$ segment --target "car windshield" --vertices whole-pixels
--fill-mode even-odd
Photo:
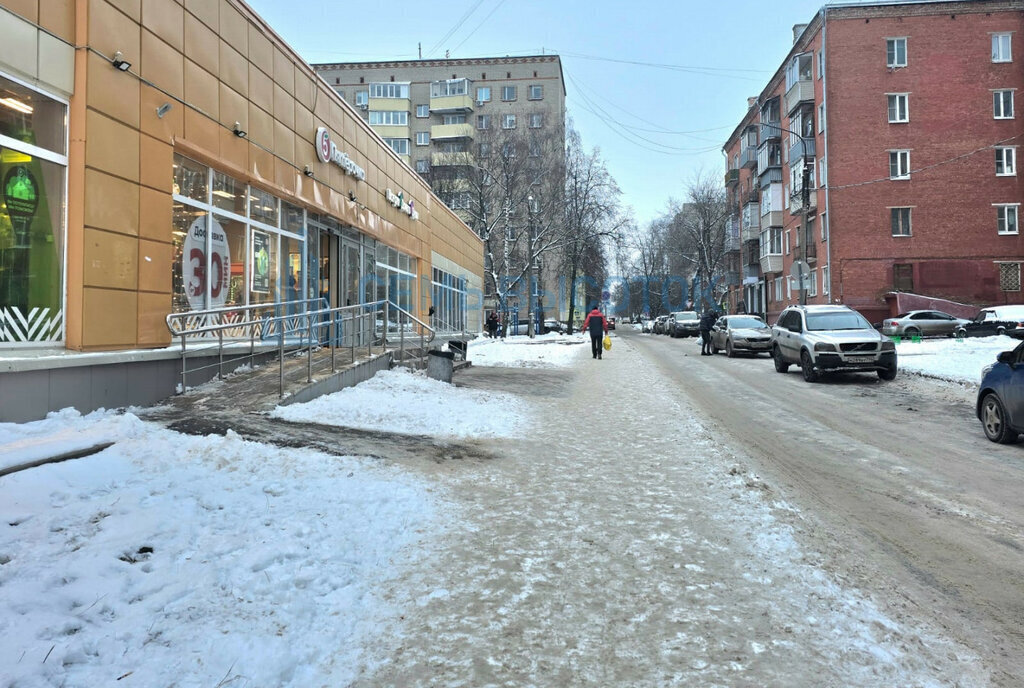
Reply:
[[[808,331],[858,330],[871,329],[871,325],[859,313],[851,312],[842,312],[807,314],[806,318]]]
[[[733,317],[728,320],[729,327],[734,328],[761,328],[766,327],[766,324],[758,318],[754,317]]]
[[[674,314],[674,315],[677,320],[698,319],[696,312],[690,311],[685,312],[678,312]]]

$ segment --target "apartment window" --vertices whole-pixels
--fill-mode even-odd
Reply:
[[[491,119],[491,115],[477,115],[477,130],[488,130],[490,127]]]
[[[1011,119],[1014,117],[1013,104],[1013,89],[993,90],[993,114],[995,119]]]
[[[782,299],[782,277],[778,277],[773,280],[774,288],[773,300],[776,302],[780,302]]]
[[[541,100],[543,97],[543,85],[529,85],[528,98],[530,100]]]
[[[995,150],[996,176],[1016,176],[1015,157],[1015,147],[997,147]]]
[[[516,126],[516,114],[503,114],[502,117],[502,129],[514,129]]]
[[[384,138],[385,143],[391,147],[393,151],[402,156],[408,156],[410,148],[410,140],[406,138]]]
[[[436,81],[431,83],[431,98],[439,98],[455,96],[463,96],[468,95],[469,89],[469,80],[464,79],[453,79],[441,81]]]
[[[910,179],[910,150],[889,151],[889,159],[890,179]]]
[[[786,255],[789,255],[791,251],[790,240],[790,232],[788,229],[784,234],[784,248],[783,250]]]
[[[529,128],[541,128],[543,123],[543,113],[533,113],[529,115]]]
[[[913,272],[911,264],[894,264],[893,269],[893,285],[895,291],[914,292],[913,281]]]
[[[428,118],[430,114],[429,105],[425,104],[417,104],[416,107],[416,118]]]
[[[818,186],[822,188],[827,185],[826,172],[825,157],[819,159],[816,169],[818,177]]]
[[[417,159],[416,162],[416,166],[415,168],[417,173],[424,174],[430,172],[430,164],[429,160],[425,159]]]
[[[887,94],[888,106],[888,121],[891,123],[904,123],[909,121],[909,94]]]
[[[996,205],[997,211],[997,230],[999,235],[1013,235],[1018,234],[1018,214],[1019,202],[1012,204],[1002,204]]]
[[[907,37],[900,37],[898,38],[890,38],[886,40],[887,63],[887,67],[892,68],[907,67]]]
[[[408,111],[371,111],[369,114],[369,122],[371,125],[394,126],[408,126]]]
[[[818,107],[818,112],[817,133],[823,133],[825,128],[825,104],[821,103]]]
[[[491,87],[477,87],[476,92],[476,100],[481,103],[485,102],[489,102],[491,99]]]
[[[383,82],[371,82],[369,86],[369,98],[376,98],[409,99],[409,83]]]
[[[996,33],[992,35],[992,62],[1012,62],[1011,51],[1011,33]]]
[[[443,116],[442,121],[444,125],[457,124],[462,124],[466,123],[467,119],[465,114],[447,114]]]
[[[827,295],[830,293],[829,284],[829,266],[822,266],[822,288],[821,290],[823,295]]]
[[[1005,262],[1003,263],[998,263],[1000,288],[1003,291],[1019,292],[1021,289],[1021,276],[1020,263],[1014,262]]]
[[[817,296],[817,269],[809,270],[808,291],[808,297],[813,297]]]
[[[501,153],[503,158],[508,159],[517,157],[516,154],[516,148],[511,142],[507,142],[502,145],[502,149]]]
[[[824,50],[817,52],[817,76],[819,80],[823,78],[825,70],[824,55]]]
[[[829,232],[828,217],[827,213],[821,213],[821,242],[827,242],[829,237]]]
[[[478,157],[485,158],[489,156],[491,151],[491,143],[478,143]]]
[[[358,106],[364,106],[368,105],[368,91],[364,90],[360,91],[356,91],[355,96],[355,104]]]
[[[529,157],[540,157],[541,153],[541,146],[539,142],[535,140],[531,140],[529,143]]]
[[[792,301],[792,279],[787,279],[783,281],[785,281],[786,291],[786,297],[787,301]]]
[[[430,132],[416,132],[416,145],[420,146],[424,146],[429,145],[430,141]]]
[[[502,86],[502,101],[512,101],[516,100],[517,96],[517,86]]]
[[[907,207],[901,208],[891,208],[891,235],[895,237],[902,236],[911,236],[911,208]]]
[[[341,99],[345,99],[345,92],[343,89],[337,88],[335,90],[338,95]]]

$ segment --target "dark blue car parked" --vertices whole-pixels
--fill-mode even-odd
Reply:
[[[1000,443],[1013,443],[1024,430],[1024,342],[1013,350],[1001,352],[994,364],[984,369],[977,399],[976,412],[983,425],[984,432],[989,440]]]

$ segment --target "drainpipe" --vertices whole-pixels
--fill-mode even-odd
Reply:
[[[833,240],[833,235],[831,223],[832,217],[830,210],[830,176],[828,172],[828,167],[831,159],[829,155],[828,143],[831,124],[828,117],[827,96],[827,88],[828,70],[826,69],[822,75],[823,87],[823,108],[825,113],[824,142],[825,154],[824,154],[826,182],[825,189],[825,217],[829,224],[828,237],[826,244],[826,257],[828,268],[828,299],[831,303],[836,301],[833,290],[833,273],[831,257],[831,248]],[[821,43],[822,59],[822,64],[827,64],[827,5],[821,9],[822,19],[822,39]]]

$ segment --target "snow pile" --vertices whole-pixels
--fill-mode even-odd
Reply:
[[[984,337],[970,337],[959,340],[950,338],[926,339],[916,342],[905,340],[897,344],[898,364],[901,370],[952,381],[979,384],[983,368],[995,362],[997,356],[1000,352],[1014,349],[1020,342],[1007,335]]]
[[[70,427],[64,421],[77,419],[80,415],[72,409],[65,410],[51,415],[48,421],[43,421],[50,430],[43,434],[39,434],[38,424],[15,425],[11,424],[3,425],[0,431],[0,470],[86,449],[114,441],[115,437],[111,430],[97,427],[86,428]]]
[[[87,458],[34,468],[0,478],[0,650],[3,685],[112,685],[123,677],[126,685],[229,685],[278,686],[348,685],[364,668],[363,648],[372,647],[379,627],[397,614],[375,597],[375,591],[406,562],[412,544],[434,528],[438,506],[422,484],[395,471],[301,449],[283,449],[245,441],[235,435],[204,437],[182,436],[131,416],[97,412],[85,417],[66,411],[39,422],[22,425],[0,424],[0,446],[69,433],[116,439],[115,446]]]
[[[504,339],[492,339],[482,338],[473,340],[469,343],[468,358],[473,365],[499,367],[521,367],[538,368],[571,366],[584,349],[578,345],[584,343],[585,339],[582,334],[566,335],[551,333],[531,339],[524,337],[516,337]]]
[[[411,372],[403,367],[388,371],[383,371],[359,385],[303,403],[277,407],[272,413],[273,417],[295,422],[307,422],[395,433],[449,437],[497,437],[517,435],[527,424],[526,405],[518,398],[509,394],[461,388]]]

